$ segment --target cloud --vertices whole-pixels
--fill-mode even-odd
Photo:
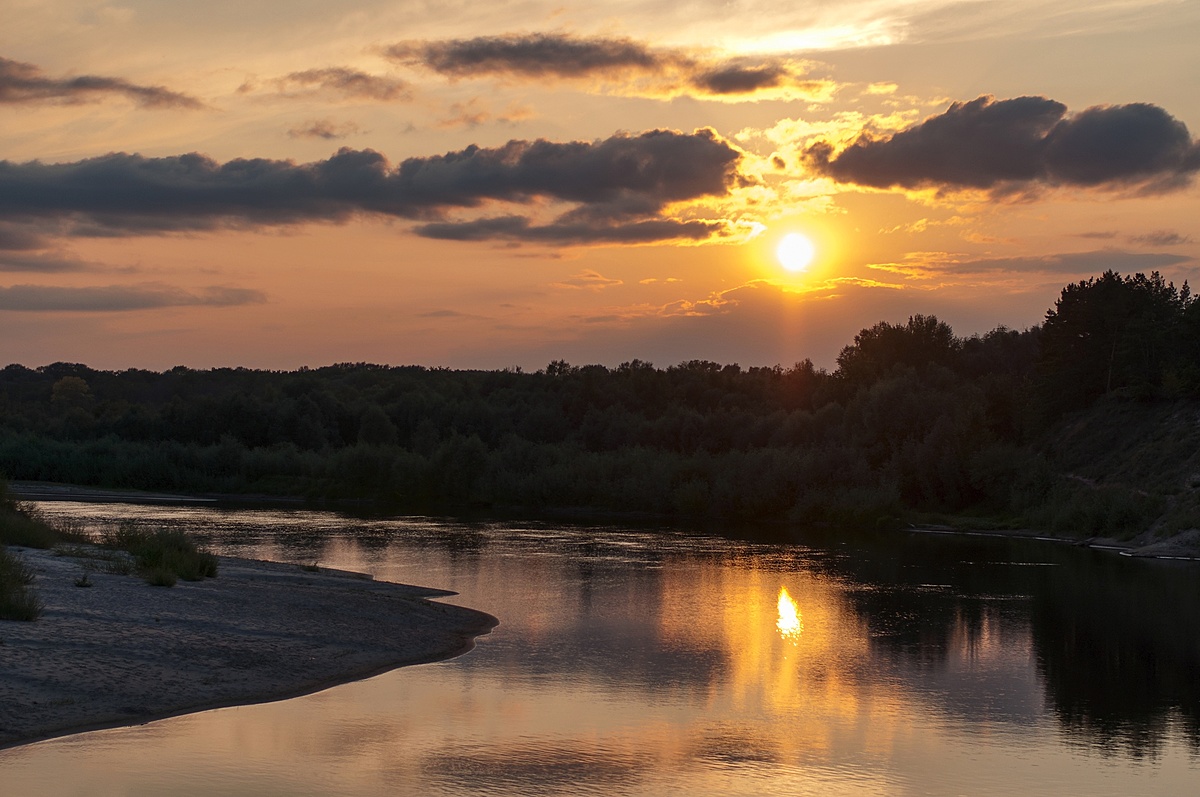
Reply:
[[[44,102],[77,103],[96,99],[103,95],[124,96],[143,108],[158,109],[199,109],[206,106],[193,97],[158,86],[143,86],[118,78],[85,75],[58,79],[46,77],[37,66],[0,57],[0,104],[20,104]]]
[[[535,225],[527,218],[520,216],[502,216],[459,222],[438,222],[419,225],[413,229],[417,235],[431,239],[462,241],[484,241],[488,240],[564,244],[609,243],[618,244],[642,244],[673,240],[701,241],[734,235],[734,227],[723,221],[656,219],[611,223],[569,222],[560,220],[546,225]]]
[[[1192,240],[1190,236],[1183,235],[1177,232],[1168,230],[1160,230],[1138,235],[1130,236],[1129,240],[1133,243],[1154,246],[1173,246],[1190,243]]]
[[[360,126],[353,122],[338,123],[331,119],[321,119],[317,120],[309,120],[289,130],[288,135],[292,138],[318,138],[326,140],[332,140],[344,138],[361,132]]]
[[[384,52],[389,58],[408,64],[419,65],[449,77],[476,77],[485,73],[537,78],[560,77],[582,77],[600,74],[618,74],[630,69],[656,71],[664,68],[676,58],[665,51],[655,51],[644,44],[623,38],[580,38],[562,34],[513,34],[428,42],[404,42],[387,47]]]
[[[36,231],[17,225],[0,222],[0,251],[26,251],[46,248],[47,243],[43,235]]]
[[[577,289],[601,290],[605,288],[622,285],[623,281],[619,279],[608,278],[591,269],[585,269],[571,278],[551,284],[555,287]]]
[[[453,310],[447,309],[439,309],[418,314],[418,317],[427,318],[464,318],[475,317],[468,314]]]
[[[91,265],[72,256],[46,252],[38,253],[24,253],[20,254],[0,253],[0,272],[27,272],[54,273],[82,271],[91,269]]]
[[[374,75],[355,69],[344,67],[329,67],[294,72],[269,82],[283,96],[293,96],[298,93],[304,94],[321,93],[352,99],[382,101],[405,101],[413,99],[411,88],[407,82],[394,78]],[[250,86],[244,86],[243,90],[250,90]]]
[[[1067,186],[1107,188],[1136,188],[1148,193],[1183,187],[1200,167],[1200,145],[1193,141],[1185,125],[1157,106],[1142,103],[1090,108],[1070,116],[1065,105],[1047,98],[1029,96],[1000,101],[986,95],[970,102],[952,104],[947,111],[882,139],[865,132],[838,153],[831,144],[822,141],[805,149],[806,162],[817,171],[840,182],[880,188],[988,189],[1001,192],[1034,190],[1039,187]]]
[[[498,114],[494,113],[485,106],[479,98],[473,98],[465,102],[451,104],[448,110],[450,115],[437,122],[438,127],[449,129],[461,127],[472,128],[491,122],[503,124],[512,124],[532,118],[534,114],[530,108],[516,105],[512,105],[506,110]]]
[[[597,81],[619,94],[665,98],[688,96],[730,100],[781,98],[829,99],[837,87],[832,81],[807,77],[811,63],[776,55],[731,58],[678,49],[656,48],[633,39],[610,37],[584,37],[555,33],[489,35],[468,39],[403,42],[384,48],[384,56],[405,65],[427,69],[453,79],[474,78],[489,76],[532,81]]]
[[[1060,253],[1029,257],[985,258],[966,258],[961,255],[941,252],[921,252],[909,253],[902,262],[868,264],[874,270],[900,274],[913,279],[927,279],[951,275],[1008,274],[1060,274],[1065,275],[1094,274],[1109,270],[1126,273],[1144,272],[1192,262],[1193,258],[1167,253],[1134,253],[1111,249],[1104,249],[1086,252]]]
[[[152,309],[183,306],[204,306],[223,307],[266,302],[266,296],[259,291],[217,286],[188,291],[181,288],[153,283],[131,286],[68,287],[36,285],[18,285],[0,288],[0,311],[24,311],[109,312]]]
[[[723,196],[750,179],[739,173],[741,152],[707,128],[690,134],[661,130],[588,142],[513,141],[496,148],[471,147],[442,155],[406,159],[393,168],[380,152],[344,148],[327,160],[304,164],[269,159],[238,159],[223,164],[198,154],[153,158],[120,153],[68,163],[0,162],[0,213],[11,221],[61,221],[76,234],[101,235],[143,234],[233,226],[256,227],[319,221],[344,221],[358,215],[390,216],[427,222],[418,234],[461,240],[485,239],[646,241],[685,237],[698,239],[725,231],[730,222],[676,219],[666,214],[666,206]],[[496,202],[544,206],[549,201],[576,205],[546,226],[518,214],[472,220],[447,219],[448,211],[478,208]]]

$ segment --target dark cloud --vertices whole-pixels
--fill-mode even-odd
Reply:
[[[0,311],[113,312],[183,306],[213,306],[218,307],[262,303],[267,299],[260,291],[218,286],[189,291],[176,287],[157,284],[130,286],[69,287],[34,285],[18,285],[0,288]]]
[[[954,103],[947,111],[884,139],[865,134],[837,154],[828,143],[817,143],[806,150],[807,162],[816,170],[842,182],[882,188],[907,188],[992,189],[1002,191],[1025,191],[1039,186],[1136,187],[1146,191],[1160,191],[1183,186],[1200,167],[1200,145],[1193,141],[1185,125],[1157,106],[1146,104],[1092,107],[1072,116],[1064,104],[1042,97],[1024,97],[998,101],[986,96],[966,103]]]
[[[497,148],[471,147],[444,155],[407,159],[394,168],[376,151],[343,149],[327,160],[304,164],[268,159],[235,160],[222,164],[197,154],[158,158],[119,154],[60,164],[0,162],[0,213],[12,220],[65,222],[78,234],[122,234],[193,230],[223,226],[264,226],[316,221],[341,221],[362,213],[427,221],[420,234],[466,241],[489,237],[557,240],[641,240],[707,236],[717,223],[682,221],[660,217],[666,204],[726,194],[732,186],[746,180],[738,172],[741,153],[709,129],[688,134],[661,130],[588,142],[511,141]],[[538,227],[521,215],[459,223],[444,216],[449,210],[476,208],[493,201],[527,204],[539,200],[555,200],[578,205],[547,227]]]
[[[0,251],[26,251],[46,248],[47,243],[44,236],[40,233],[21,226],[0,222]]]
[[[46,252],[13,254],[0,251],[0,272],[23,272],[56,273],[90,270],[93,266],[72,256]]]
[[[434,239],[462,241],[513,241],[558,244],[608,243],[621,244],[637,244],[671,240],[701,241],[730,234],[728,225],[723,222],[691,220],[657,219],[608,224],[574,223],[559,221],[543,225],[535,225],[527,218],[519,216],[503,216],[460,222],[438,222],[419,225],[413,230],[420,236]]]
[[[476,78],[490,75],[529,80],[601,78],[622,84],[628,93],[660,97],[689,95],[723,98],[751,97],[765,91],[790,89],[792,94],[816,96],[830,93],[834,85],[828,81],[804,78],[805,65],[788,58],[766,55],[756,59],[719,59],[707,53],[654,47],[628,38],[570,36],[566,34],[533,33],[492,36],[452,40],[404,42],[383,49],[386,56],[405,65],[425,68],[451,78]]]
[[[80,102],[95,99],[102,95],[124,96],[142,107],[155,109],[170,108],[195,109],[204,108],[203,103],[193,97],[158,86],[143,86],[117,78],[85,75],[65,78],[48,78],[37,66],[0,57],[0,104],[15,104],[45,102]]]
[[[561,34],[516,34],[430,42],[403,42],[386,48],[385,53],[389,58],[412,65],[419,65],[450,77],[474,77],[484,74],[504,74],[528,77],[580,77],[635,69],[651,71],[661,70],[674,60],[669,54],[652,50],[643,44],[629,39],[599,37],[583,39]]]
[[[360,132],[359,126],[353,122],[338,123],[331,119],[321,119],[319,120],[310,120],[289,130],[288,135],[292,138],[318,138],[326,140],[342,139]]]
[[[296,91],[329,93],[348,98],[382,101],[410,100],[412,96],[411,88],[406,82],[398,79],[370,74],[359,70],[343,67],[331,67],[293,72],[272,82],[280,92],[285,94]]]
[[[788,76],[787,70],[778,64],[763,64],[751,66],[729,65],[696,74],[693,80],[693,84],[717,95],[751,93],[764,88],[773,88],[782,84]]]
[[[1190,243],[1192,240],[1190,236],[1183,235],[1177,232],[1168,230],[1161,230],[1139,235],[1130,236],[1129,240],[1133,243],[1151,246],[1172,246]]]

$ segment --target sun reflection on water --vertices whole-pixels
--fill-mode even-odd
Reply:
[[[786,588],[781,586],[778,601],[778,618],[776,627],[782,637],[786,640],[791,641],[793,645],[797,644],[804,630],[802,615],[795,600],[791,598]]]

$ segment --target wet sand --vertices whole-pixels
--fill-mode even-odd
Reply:
[[[51,552],[9,547],[37,573],[34,587],[44,604],[43,616],[33,622],[0,622],[0,747],[91,729],[141,723],[154,719],[216,707],[269,701],[303,694],[398,667],[450,658],[470,650],[476,636],[488,633],[498,621],[483,612],[428,600],[452,592],[374,581],[369,576],[326,570],[311,573],[298,566],[221,557],[218,578],[166,588],[149,586],[137,576],[90,571],[90,587],[75,586],[85,569],[104,562]]]

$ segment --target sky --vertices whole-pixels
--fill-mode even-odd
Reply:
[[[664,367],[690,359],[786,368],[806,357],[829,369],[857,331],[880,321],[902,323],[912,314],[937,315],[963,336],[1039,324],[1065,285],[1106,271],[1158,273],[1177,284],[1197,280],[1199,252],[1200,4],[1191,0],[816,0],[785,4],[755,0],[579,3],[574,0],[320,0],[213,0],[199,5],[153,0],[0,0],[6,24],[0,30],[0,361],[33,367],[63,360],[105,369],[238,366],[281,369],[351,362],[537,370],[553,360],[614,366],[637,358]],[[789,234],[812,242],[813,260],[798,271],[783,267],[776,250]]]

